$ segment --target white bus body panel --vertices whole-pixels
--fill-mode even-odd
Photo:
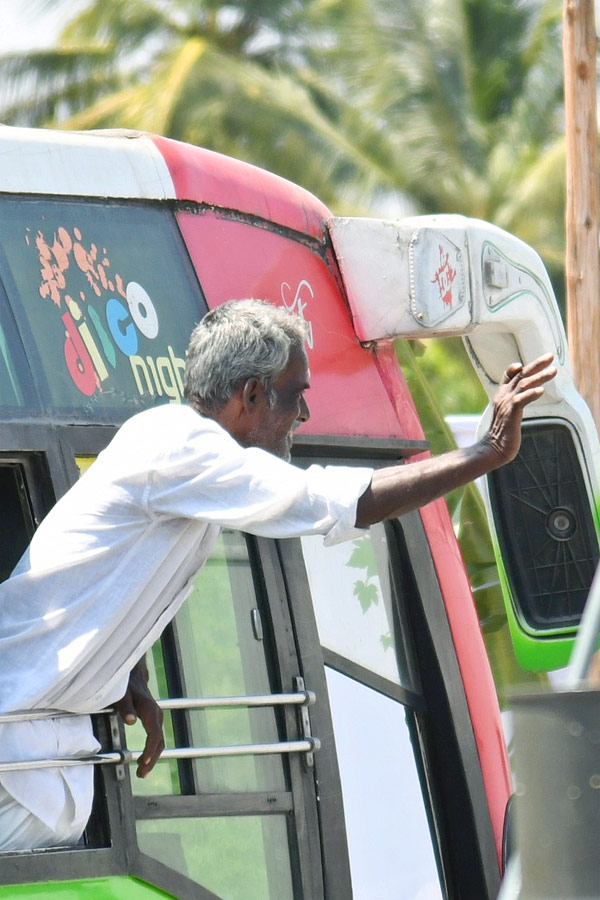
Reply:
[[[582,469],[587,472],[591,503],[599,494],[600,448],[596,428],[587,404],[575,389],[565,334],[549,277],[539,255],[521,240],[489,223],[456,215],[433,215],[396,220],[333,218],[328,225],[348,296],[357,335],[362,342],[453,336],[462,336],[481,382],[491,398],[506,367],[513,361],[529,362],[544,353],[553,352],[558,370],[557,378],[545,388],[544,397],[526,408],[526,418],[566,419],[580,438]],[[479,434],[486,429],[491,412],[489,406],[480,422]]]
[[[50,142],[47,130],[0,126],[0,192],[72,196],[143,199],[175,199],[176,195],[172,179],[164,159],[149,136],[135,132],[87,133],[54,131]]]

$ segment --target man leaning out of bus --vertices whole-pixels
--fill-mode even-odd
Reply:
[[[48,710],[78,714],[0,724],[0,742],[4,761],[87,756],[98,750],[88,714],[119,702],[125,721],[140,719],[148,735],[137,773],[143,778],[152,768],[164,746],[160,711],[147,691],[143,657],[184,600],[195,573],[206,562],[223,526],[274,539],[320,532],[328,545],[353,537],[372,524],[413,510],[513,459],[518,450],[523,407],[543,394],[543,385],[556,375],[550,354],[530,364],[509,366],[496,394],[490,430],[476,445],[410,464],[379,469],[311,466],[306,472],[289,464],[294,429],[310,417],[305,395],[310,385],[304,320],[260,300],[229,302],[208,313],[192,334],[186,368],[186,404],[155,407],[129,418],[93,465],[44,519],[11,577],[0,586],[0,712]],[[74,844],[81,837],[92,803],[92,765],[0,772],[0,850]]]

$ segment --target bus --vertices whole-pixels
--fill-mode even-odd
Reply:
[[[299,467],[319,462],[375,466],[421,458],[429,448],[393,347],[396,339],[460,334],[490,395],[507,363],[552,349],[560,369],[555,383],[528,412],[521,455],[485,487],[506,601],[506,621],[522,666],[551,669],[566,663],[598,554],[595,466],[599,445],[588,411],[573,388],[558,307],[542,263],[532,249],[488,224],[450,215],[394,220],[336,218],[315,196],[275,175],[207,150],[147,134],[127,132],[76,133],[4,127],[0,128],[0,579],[9,576],[41,518],[90,464],[130,414],[157,404],[182,402],[185,350],[191,329],[206,311],[230,299],[256,297],[280,304],[307,320],[311,418],[297,433],[292,458]],[[95,802],[84,836],[76,847],[0,853],[0,899],[107,900],[493,900],[500,887],[512,779],[497,695],[467,575],[445,502],[440,500],[342,545],[325,549],[319,537],[277,541],[226,530],[188,599],[148,656],[152,690],[165,710],[166,751],[149,778],[139,781],[131,764],[144,743],[141,725],[125,729],[114,710],[98,710],[93,720],[102,751],[76,764],[95,766]]]

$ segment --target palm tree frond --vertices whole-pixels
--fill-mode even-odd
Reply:
[[[119,76],[110,64],[110,53],[107,48],[96,46],[83,46],[72,50],[58,50],[38,51],[21,55],[13,54],[0,57],[0,117],[8,124],[37,124],[60,110],[62,115],[85,106],[107,90],[112,90]]]

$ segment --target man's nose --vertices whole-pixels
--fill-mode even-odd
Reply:
[[[306,401],[303,396],[300,401],[300,412],[299,417],[302,422],[308,421],[310,417],[310,411]]]

